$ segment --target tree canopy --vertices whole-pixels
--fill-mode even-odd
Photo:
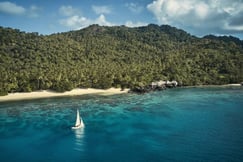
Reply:
[[[177,80],[181,85],[223,84],[241,82],[243,81],[243,41],[237,38],[230,36],[218,37],[211,35],[200,38],[193,36],[182,30],[166,25],[160,26],[152,24],[143,27],[129,28],[124,26],[104,27],[106,26],[93,25],[81,30],[53,34],[44,36],[37,33],[26,33],[16,29],[6,28],[0,27],[0,94],[4,95],[10,92],[28,92],[38,90],[50,89],[62,92],[78,87],[107,88],[113,87],[130,88],[138,86],[146,85],[153,81],[160,80]]]

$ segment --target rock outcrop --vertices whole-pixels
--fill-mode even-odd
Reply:
[[[151,84],[144,86],[138,86],[134,88],[131,89],[131,92],[140,93],[145,93],[153,91],[162,90],[164,90],[168,88],[173,88],[178,86],[178,82],[176,81],[155,81],[157,82],[152,82]]]

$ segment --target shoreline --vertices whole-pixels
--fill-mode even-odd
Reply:
[[[9,93],[8,95],[4,96],[0,96],[0,102],[11,101],[29,100],[36,99],[49,98],[56,97],[75,96],[87,95],[91,94],[100,95],[112,95],[128,93],[129,89],[122,90],[119,88],[112,88],[104,90],[105,89],[96,89],[90,88],[84,89],[80,88],[76,88],[70,91],[62,92],[61,93],[49,90],[43,90],[31,92],[25,92]]]
[[[206,87],[204,88],[209,87],[239,87],[243,86],[239,83],[240,84],[236,83],[238,84],[231,84],[217,85],[202,85],[188,86],[181,86],[184,87],[193,88],[197,88]]]
[[[95,95],[109,95],[124,94],[129,92],[130,90],[131,89],[126,89],[122,90],[119,88],[102,89],[86,88],[88,89],[80,88],[76,88],[72,90],[64,92],[57,92],[49,90],[43,90],[31,92],[23,92],[9,93],[8,95],[4,96],[0,96],[0,104],[1,102],[14,101],[27,100],[38,99],[47,98],[58,97],[77,96],[94,94]],[[239,84],[226,84],[224,85],[207,85],[187,86],[183,86],[178,88],[198,88],[217,87],[240,87],[243,85]]]

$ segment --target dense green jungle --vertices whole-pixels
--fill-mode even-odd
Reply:
[[[192,35],[180,29],[166,25],[160,25],[151,24],[147,26],[130,28],[125,26],[115,26],[111,27],[95,25],[79,30],[53,34],[49,35],[43,35],[36,33],[27,33],[16,29],[0,27],[0,94],[5,95],[11,92],[28,92],[49,89],[59,92],[63,92],[75,88],[97,88],[106,89],[111,87],[128,88],[141,87],[147,85],[153,81],[164,80],[176,80],[179,84],[184,86],[197,85],[217,85],[233,83],[238,83],[243,81],[243,41],[235,37],[229,36],[220,36],[208,35],[200,38]]]

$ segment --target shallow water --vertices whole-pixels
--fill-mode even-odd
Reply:
[[[181,88],[151,93],[143,95],[127,94],[111,96],[91,96],[69,97],[0,103],[0,161],[95,161],[197,161],[243,161],[243,87],[237,87],[217,88]],[[85,129],[75,130],[71,129],[75,122],[77,107],[86,125]]]

